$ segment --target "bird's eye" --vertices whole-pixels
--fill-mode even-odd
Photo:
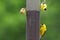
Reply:
[[[45,8],[44,10],[46,11],[48,9]]]
[[[43,25],[43,24],[42,23],[42,25]]]

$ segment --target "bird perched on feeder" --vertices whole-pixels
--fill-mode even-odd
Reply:
[[[40,30],[40,40],[42,38],[45,33],[47,29],[45,24],[42,24]]]
[[[26,8],[21,8],[20,11],[20,13],[26,15]]]
[[[44,0],[41,4],[40,6],[41,10],[46,11],[47,9],[47,7],[46,0]]]

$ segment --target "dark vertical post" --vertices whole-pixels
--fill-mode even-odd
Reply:
[[[39,33],[40,27],[39,23],[40,25],[40,18],[39,20],[40,16],[40,0],[26,0],[26,4],[27,14],[26,15],[27,19],[26,32],[26,40],[40,40],[40,34]]]

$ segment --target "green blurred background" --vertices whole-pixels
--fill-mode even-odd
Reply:
[[[25,38],[26,34],[25,36],[26,32],[26,16],[25,15],[21,15],[20,12],[19,12],[22,7],[26,7],[26,0],[0,0],[0,40],[26,40],[26,36]],[[41,11],[40,16],[40,21],[41,23],[45,23],[47,26],[47,31],[45,35],[42,39],[43,40],[60,40],[60,7],[59,3],[60,5],[60,0],[47,0],[47,5],[48,7],[46,12]]]

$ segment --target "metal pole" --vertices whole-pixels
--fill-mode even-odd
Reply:
[[[27,20],[26,25],[27,23],[26,28],[26,40],[40,40],[40,34],[39,33],[40,27],[39,23],[40,25],[40,0],[26,0],[26,4],[27,14],[26,13]]]

